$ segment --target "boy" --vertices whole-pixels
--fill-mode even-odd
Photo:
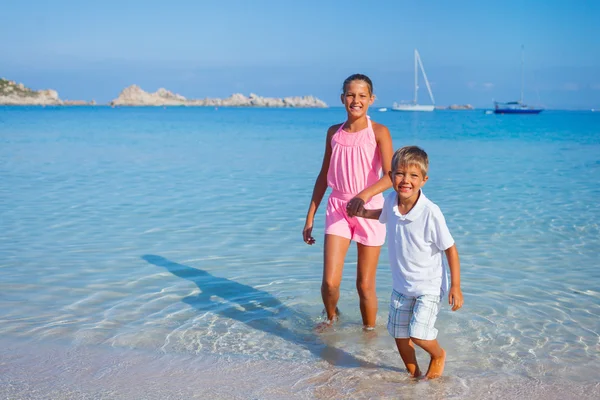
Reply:
[[[388,331],[395,339],[398,350],[410,375],[415,378],[421,376],[413,343],[425,350],[432,357],[425,378],[432,379],[442,376],[446,355],[436,339],[438,330],[434,327],[442,296],[447,292],[453,312],[463,306],[463,297],[460,287],[460,264],[457,250],[440,208],[425,197],[421,190],[428,179],[428,157],[425,151],[415,146],[407,146],[396,151],[393,157],[390,175],[395,193],[386,196],[383,209],[373,210],[362,209],[357,212],[356,216],[378,220],[386,225],[388,241],[389,258],[393,281],[393,286],[388,323]],[[442,253],[446,254],[451,275],[451,285],[448,293],[447,274],[444,266]]]

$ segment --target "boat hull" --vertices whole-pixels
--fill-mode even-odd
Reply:
[[[429,112],[434,111],[434,105],[427,105],[405,104],[399,104],[393,106],[392,109],[394,111],[416,112]]]
[[[538,114],[544,110],[542,109],[495,109],[494,112],[496,114]]]

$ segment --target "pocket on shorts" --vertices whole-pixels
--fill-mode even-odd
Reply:
[[[394,291],[393,291],[391,295],[390,302],[390,311],[401,309],[402,307],[408,299],[404,296]]]

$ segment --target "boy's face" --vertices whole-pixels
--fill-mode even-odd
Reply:
[[[390,175],[394,189],[397,193],[400,200],[407,200],[416,199],[420,190],[425,184],[428,179],[428,175],[424,177],[420,167],[416,165],[400,165],[394,170],[390,171]]]

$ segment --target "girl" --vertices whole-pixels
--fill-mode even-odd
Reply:
[[[381,247],[385,239],[385,226],[377,221],[353,217],[364,208],[371,209],[381,208],[383,204],[382,192],[391,187],[389,173],[393,151],[392,139],[387,127],[371,121],[367,115],[368,108],[375,100],[372,82],[366,75],[353,74],[344,81],[341,99],[347,113],[347,122],[329,127],[327,134],[326,146],[321,169],[315,183],[303,231],[303,240],[310,245],[315,243],[312,233],[315,213],[329,185],[333,190],[327,202],[324,249],[324,264],[321,291],[327,319],[325,326],[331,325],[337,318],[339,313],[337,306],[345,256],[352,240],[356,241],[358,254],[356,285],[360,300],[360,309],[365,330],[374,330],[377,315],[376,272]]]

